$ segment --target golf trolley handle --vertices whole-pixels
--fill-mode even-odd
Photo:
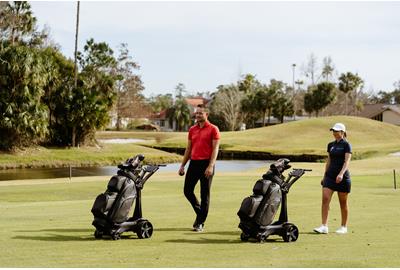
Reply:
[[[167,165],[163,164],[158,164],[156,165],[145,165],[141,167],[141,170],[139,174],[137,180],[136,178],[138,188],[143,189],[143,187],[146,181],[161,167],[165,167]]]
[[[284,190],[287,194],[288,193],[291,186],[302,176],[303,176],[306,171],[313,171],[310,169],[293,169],[289,174],[289,175],[288,179],[285,181],[284,188],[285,186]]]

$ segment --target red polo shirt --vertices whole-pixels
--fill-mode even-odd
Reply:
[[[191,142],[192,147],[191,150],[191,160],[203,160],[210,159],[212,154],[212,140],[220,140],[220,133],[218,127],[214,125],[207,121],[202,128],[197,124],[191,127],[189,130],[188,138]]]

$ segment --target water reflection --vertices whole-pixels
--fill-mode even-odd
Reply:
[[[70,168],[28,168],[26,169],[16,169],[0,170],[0,181],[9,180],[34,179],[68,178],[70,175]],[[267,168],[269,162],[256,160],[217,160],[216,165],[216,172],[239,172],[258,168],[262,167]],[[114,175],[118,170],[116,166],[105,166],[103,167],[83,167],[71,168],[72,177],[87,176],[93,176]],[[160,168],[160,172],[177,172],[181,163],[172,163]]]

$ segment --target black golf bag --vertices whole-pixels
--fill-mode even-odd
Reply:
[[[288,223],[287,208],[287,194],[292,184],[300,178],[305,172],[311,170],[301,169],[294,169],[289,173],[289,177],[285,182],[285,178],[282,174],[285,170],[291,167],[288,159],[280,159],[271,165],[267,173],[263,175],[262,179],[257,180],[253,188],[253,194],[244,199],[238,212],[240,220],[239,228],[242,230],[241,237],[242,241],[246,241],[250,238],[253,238],[260,242],[265,241],[268,236],[272,234],[280,235],[285,242],[296,241],[298,237],[298,229],[293,223]],[[281,211],[278,221],[274,222],[273,221],[278,210],[281,205]]]
[[[92,224],[96,229],[94,234],[95,238],[102,238],[103,235],[109,235],[112,239],[116,240],[120,239],[121,232],[132,231],[136,233],[139,238],[150,238],[153,231],[153,225],[147,220],[142,218],[141,199],[141,191],[145,182],[163,165],[143,165],[139,164],[144,160],[144,155],[138,155],[133,158],[128,159],[125,163],[119,165],[117,175],[112,176],[107,185],[107,190],[103,193],[98,195],[91,210],[94,217]],[[128,218],[130,211],[135,201],[135,209],[132,217]]]

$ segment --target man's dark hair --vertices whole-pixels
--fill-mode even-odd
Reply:
[[[208,115],[209,113],[209,109],[202,104],[198,104],[197,107],[198,108],[202,108],[204,113],[205,111]]]

